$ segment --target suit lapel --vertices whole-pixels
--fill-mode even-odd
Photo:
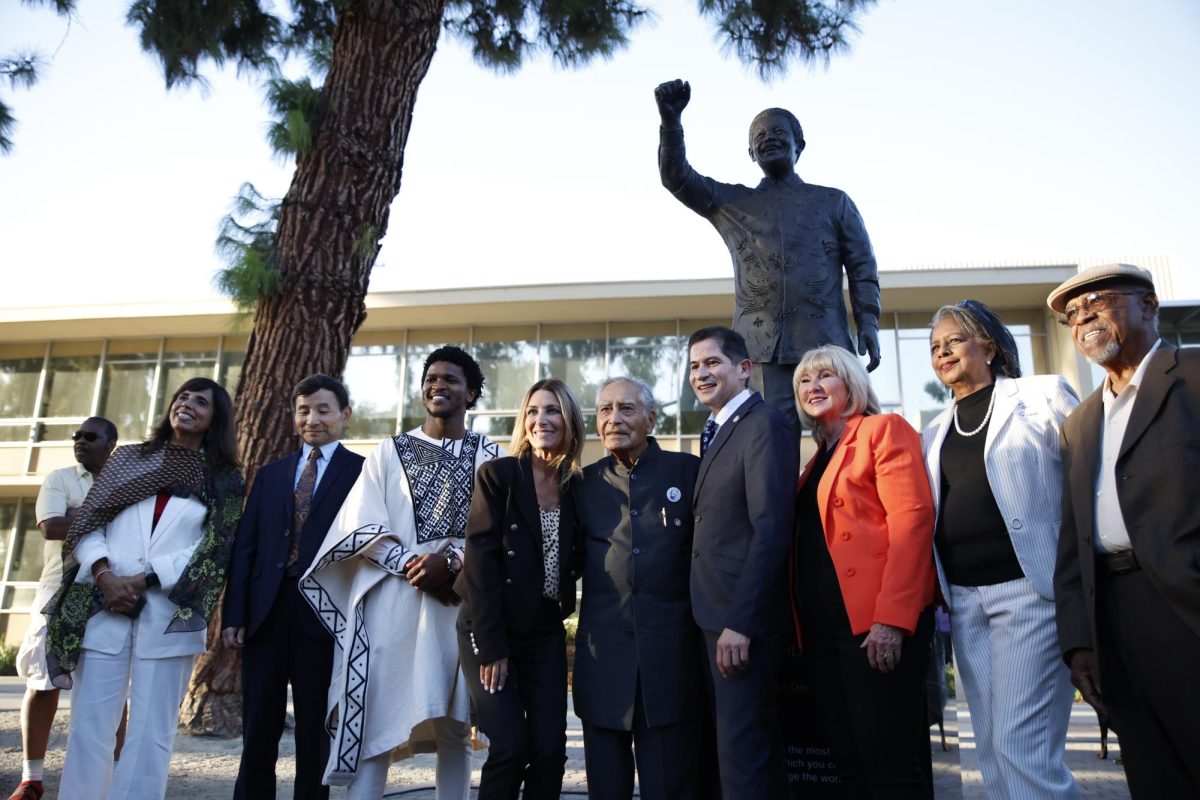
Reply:
[[[176,497],[172,496],[168,501],[150,538],[151,543],[157,537],[159,537],[174,524],[175,520],[186,505],[187,498]],[[150,505],[151,517],[151,523],[153,518],[153,509],[154,505],[152,501]]]
[[[153,519],[153,513],[156,499],[156,495],[151,495],[137,503],[138,526],[143,542],[143,546],[148,549],[152,533]]]
[[[1003,427],[1009,422],[1012,416],[1018,409],[1017,384],[1009,378],[997,378],[993,389],[994,399],[992,415],[985,434],[984,455],[984,462],[986,463],[993,445]]]
[[[936,418],[922,436],[927,438],[923,442],[932,495],[935,507],[940,507],[940,453],[952,421],[953,408],[952,406]]]
[[[517,465],[519,476],[515,487],[514,498],[516,502],[518,512],[528,527],[540,538],[541,520],[533,474],[529,455],[525,455],[517,459]]]
[[[718,455],[720,450],[731,437],[738,422],[748,414],[752,412],[755,406],[762,402],[761,397],[758,393],[752,393],[750,397],[740,405],[731,417],[722,424],[702,459],[700,468],[694,492],[694,498],[699,498],[702,486],[712,463]]]
[[[818,506],[827,541],[832,540],[833,526],[829,524],[826,516],[830,495],[838,474],[855,445],[856,436],[863,417],[859,415],[848,420],[828,465],[817,487],[817,496]]]
[[[336,481],[337,477],[344,468],[349,460],[348,455],[343,445],[339,444],[335,449],[317,487],[310,506],[310,516],[313,514],[328,493],[330,488]]]
[[[1083,401],[1070,418],[1078,417],[1078,423],[1075,427],[1075,436],[1067,443],[1071,451],[1068,455],[1071,466],[1071,492],[1078,530],[1085,531],[1090,538],[1094,529],[1095,489],[1101,458],[1100,450],[1102,433],[1101,424],[1103,406],[1101,394],[1104,390],[1104,385]]]
[[[278,478],[278,490],[283,498],[289,523],[294,513],[294,499],[296,475],[297,468],[303,451],[301,450],[288,456],[284,464],[284,468]]]
[[[1118,457],[1122,458],[1142,436],[1158,413],[1172,385],[1179,379],[1171,373],[1178,361],[1176,348],[1165,343],[1160,346],[1148,364],[1141,384],[1138,388]]]

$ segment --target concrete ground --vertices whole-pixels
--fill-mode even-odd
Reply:
[[[240,741],[182,735],[176,739],[167,797],[191,800],[228,800],[232,795],[241,750]],[[1114,762],[1121,752],[1115,735],[1110,735],[1108,760],[1099,760],[1099,730],[1094,713],[1085,704],[1075,704],[1068,735],[1067,760],[1087,800],[1129,800],[1122,768]],[[964,704],[951,700],[946,710],[946,739],[949,751],[942,751],[936,727],[931,732],[936,800],[985,800],[969,715]],[[17,678],[0,678],[0,797],[18,783],[22,759],[19,720],[19,711],[24,684]],[[434,755],[424,755],[392,766],[386,797],[433,800]],[[577,718],[568,714],[568,758],[563,797],[586,797],[581,729]],[[69,692],[64,692],[45,765],[48,800],[53,799],[62,767],[69,714]],[[293,742],[285,733],[277,770],[280,782],[279,800],[291,797],[289,781],[294,777]],[[479,751],[473,758],[475,786],[487,751]],[[332,798],[345,798],[345,789],[334,789]]]

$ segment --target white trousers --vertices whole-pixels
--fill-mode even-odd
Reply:
[[[166,794],[169,765],[178,723],[179,709],[192,672],[195,655],[143,660],[134,655],[137,627],[136,622],[122,650],[114,655],[84,649],[75,672],[71,694],[69,736],[59,795],[60,800],[161,800]],[[124,747],[114,773],[113,755],[116,739],[116,732],[128,697],[129,716]]]
[[[469,796],[471,773],[471,758],[472,746],[469,727],[462,722],[449,717],[430,720],[436,737],[436,800],[467,800]],[[391,753],[387,752],[371,758],[360,760],[355,778],[348,788],[347,800],[380,800],[386,788],[388,768],[391,762]]]
[[[1058,646],[1054,603],[1040,597],[1027,577],[990,586],[970,587],[951,585],[951,626],[959,681],[968,702],[988,800],[1077,800],[1081,793],[1064,761],[1066,738],[1074,692]]]

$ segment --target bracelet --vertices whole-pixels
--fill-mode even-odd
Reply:
[[[112,573],[112,569],[106,567],[93,576],[93,582],[98,582],[99,577],[106,573]]]

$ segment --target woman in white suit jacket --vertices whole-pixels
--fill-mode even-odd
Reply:
[[[240,513],[243,482],[236,468],[232,404],[226,391],[209,379],[191,379],[177,391],[153,438],[145,443],[118,449],[89,493],[64,543],[64,584],[47,610],[51,619],[47,659],[54,684],[74,689],[67,751],[59,796],[62,800],[118,798],[145,800],[165,797],[169,762],[181,703],[196,655],[206,650],[206,624],[224,579],[232,530]],[[128,698],[130,711],[125,745],[115,771],[112,756],[116,726]]]
[[[1060,521],[1062,472],[1058,436],[1063,421],[1080,401],[1061,376],[1021,377],[1013,337],[992,311],[979,302],[966,300],[935,312],[931,337],[931,362],[938,379],[949,388],[955,401],[924,430],[923,443],[933,497],[938,511],[934,550],[940,589],[950,614],[959,683],[967,695],[987,795],[994,800],[1059,800],[1079,797],[1079,790],[1063,759],[1073,691],[1058,645],[1053,594],[1053,578]]]

